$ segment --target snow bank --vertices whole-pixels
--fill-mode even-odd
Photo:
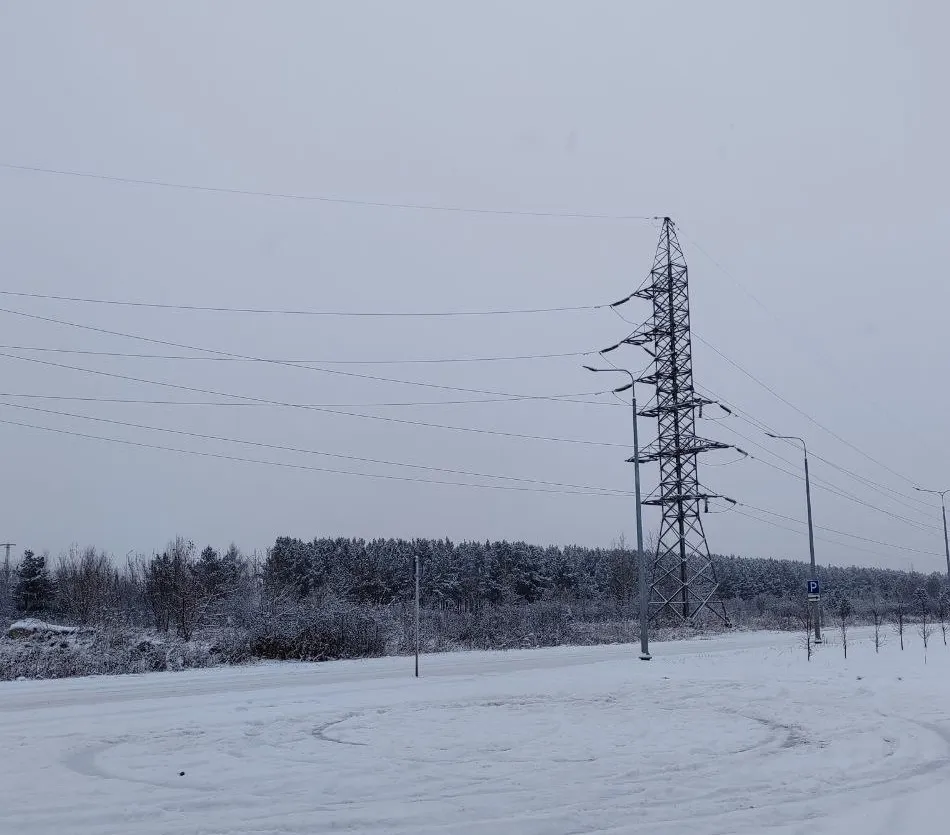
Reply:
[[[123,629],[102,629],[65,627],[28,620],[14,623],[0,639],[0,680],[63,678],[81,676],[109,674],[127,674],[206,667],[250,661],[249,642],[246,634],[231,630],[221,630],[200,640],[185,641],[172,636],[151,634],[141,630]]]
[[[71,635],[80,631],[79,627],[70,627],[48,623],[37,619],[28,618],[16,621],[7,629],[6,634],[8,638],[20,638],[29,637],[40,634],[59,635]]]

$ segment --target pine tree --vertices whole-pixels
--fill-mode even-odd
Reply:
[[[47,569],[45,556],[36,556],[33,551],[27,550],[17,571],[17,578],[13,593],[15,608],[22,614],[34,614],[49,610],[53,599],[54,587],[51,578]]]
[[[167,633],[172,619],[174,594],[174,577],[171,557],[166,553],[154,556],[146,565],[144,579],[144,590],[147,603],[153,618],[156,629]]]
[[[221,558],[222,571],[226,590],[232,593],[248,580],[248,564],[246,559],[241,553],[236,544],[232,543]]]
[[[205,595],[211,600],[215,600],[221,597],[226,588],[228,580],[224,564],[217,550],[210,546],[206,546],[202,551],[194,568],[195,575],[199,582]]]
[[[302,541],[298,538],[279,537],[269,552],[264,567],[264,586],[266,594],[274,599],[284,594],[290,594],[299,599],[307,597],[313,589],[312,565],[313,561],[313,549],[311,545]]]

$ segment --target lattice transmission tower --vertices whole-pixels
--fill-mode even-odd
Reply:
[[[698,479],[698,456],[706,451],[729,448],[728,444],[699,437],[695,432],[697,412],[701,418],[703,407],[715,402],[696,394],[693,383],[687,264],[672,221],[665,217],[652,269],[644,285],[620,304],[635,298],[653,301],[653,317],[621,342],[643,347],[653,359],[653,370],[638,381],[655,387],[655,398],[638,415],[658,418],[658,438],[640,451],[640,462],[659,462],[659,485],[642,503],[662,508],[662,518],[651,574],[651,617],[692,621],[705,610],[729,624],[725,607],[718,595],[718,579],[706,540],[701,513],[713,499],[732,500],[704,489]]]

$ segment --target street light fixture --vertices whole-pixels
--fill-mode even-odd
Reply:
[[[640,595],[639,608],[640,634],[641,652],[639,658],[646,661],[651,660],[648,635],[649,621],[648,607],[649,603],[646,560],[644,551],[643,538],[639,451],[635,381],[633,373],[626,369],[616,368],[600,368],[584,365],[585,370],[596,373],[623,373],[629,376],[631,382],[613,390],[618,394],[628,390],[631,392],[633,439],[634,454],[633,458],[634,468],[637,542],[639,573],[639,591]]]
[[[807,446],[803,438],[796,436],[779,435],[769,432],[764,433],[774,439],[797,441],[802,445],[804,456],[804,462],[806,493],[807,516],[809,537],[810,560],[812,579],[817,579],[817,572],[815,555],[814,536],[811,499],[809,467],[807,450]],[[814,627],[815,643],[822,643],[820,621],[820,602],[811,604]]]
[[[948,539],[948,534],[946,508],[946,495],[950,492],[950,488],[942,491],[926,489],[915,487],[914,489],[919,492],[938,495],[941,497],[941,503],[943,519],[943,526],[948,575],[950,578],[950,539]]]

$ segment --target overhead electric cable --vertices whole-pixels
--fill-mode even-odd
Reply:
[[[236,307],[165,303],[46,294],[24,291],[0,290],[0,296],[99,305],[178,311],[316,317],[363,318],[435,318],[527,315],[598,310],[608,308],[608,304],[523,308],[445,311],[379,311]]]
[[[557,353],[460,357],[413,358],[398,359],[347,360],[322,358],[314,359],[298,359],[276,358],[281,364],[297,365],[312,364],[335,365],[402,365],[427,364],[484,363],[569,358],[593,355],[597,352],[592,350]],[[146,359],[178,361],[219,362],[240,362],[253,363],[261,360],[230,357],[204,356],[108,351],[60,348],[29,345],[0,345],[0,350],[11,350],[117,358]]]
[[[0,392],[0,396],[23,399],[135,404],[144,405],[179,405],[215,407],[224,406],[252,406],[273,404],[241,403],[218,401],[190,401],[142,398],[126,398],[72,395],[55,395],[38,393]],[[474,398],[454,400],[400,401],[386,401],[347,403],[332,403],[308,402],[294,403],[295,406],[313,408],[403,408],[472,405],[504,403],[520,403],[537,398],[527,397],[514,399],[510,397],[494,398]],[[588,405],[588,401],[565,400],[562,402],[581,402]]]
[[[446,385],[420,381],[410,381],[335,369],[322,368],[314,365],[303,365],[209,348],[153,338],[135,334],[98,327],[6,308],[0,308],[0,312],[28,319],[129,339],[212,355],[304,370],[344,377],[442,390],[502,397],[509,397],[514,400],[525,399],[525,396],[503,392]],[[530,399],[564,402],[565,398],[558,396],[530,396]],[[0,354],[7,357],[30,361],[41,362],[45,361],[8,354]],[[613,407],[615,403],[608,403],[589,401],[577,401],[595,405],[605,405]],[[580,396],[591,396],[587,392]],[[606,392],[597,392],[593,395],[602,394]]]
[[[916,485],[913,480],[893,469],[883,462],[867,453],[823,424],[780,394],[774,389],[710,343],[693,329],[691,335],[758,385],[826,433],[873,463],[915,487]],[[626,317],[612,305],[611,308],[623,321],[636,327],[636,324]]]
[[[591,492],[510,485],[482,484],[441,480],[385,474],[364,473],[292,463],[270,461],[188,449],[108,437],[5,419],[0,419],[1,424],[75,437],[147,449],[166,451],[228,461],[257,464],[292,469],[385,480],[438,485],[525,492],[606,497],[617,497],[621,494]]]
[[[883,562],[893,558],[849,542],[842,542],[816,533],[815,539],[829,544],[873,555]],[[799,530],[750,513],[748,513],[737,507],[734,512],[741,516],[771,527],[793,533],[800,534]]]
[[[483,473],[380,459],[241,439],[188,431],[80,414],[4,402],[2,406],[51,415],[155,432],[159,432],[197,439],[229,443],[285,452],[290,452],[377,465],[407,468],[475,478],[490,479],[553,487],[629,495],[631,491],[555,482],[521,477]]]
[[[813,475],[811,479],[814,486],[839,497],[870,509],[923,531],[935,531],[939,529],[932,524],[915,520],[873,504],[859,497],[820,477]],[[786,459],[732,427],[727,422],[722,425],[729,431],[787,465],[796,469],[792,471],[788,470],[760,457],[749,454],[750,458],[762,464],[804,482],[804,474],[797,471],[797,464]]]
[[[832,528],[826,526],[814,525],[815,529],[889,548],[931,556],[944,557],[942,553],[931,552],[887,542]],[[742,502],[738,503],[743,507],[778,518],[793,522],[803,526],[808,524],[792,517]]]
[[[859,482],[863,487],[881,495],[888,500],[921,514],[930,514],[931,506],[911,495],[856,473],[810,450],[809,458],[819,461],[831,468]],[[777,430],[736,405],[705,388],[707,394],[729,408],[732,415],[757,430],[766,433],[778,434]],[[773,451],[740,434],[737,430],[725,423],[729,430],[752,443],[788,464],[796,466]],[[904,499],[911,500],[912,504]]]
[[[914,481],[863,450],[823,424],[780,394],[774,389],[738,363],[730,358],[700,335],[693,330],[692,335],[703,344],[758,385],[823,431],[863,457],[892,474],[913,485]]]
[[[648,216],[570,211],[566,212],[474,207],[470,206],[411,202],[374,200],[335,196],[268,191],[212,186],[149,178],[136,178],[83,171],[0,162],[0,168],[17,171],[95,180],[130,185],[145,186],[219,194],[260,197],[296,201],[346,205],[350,206],[464,214],[617,221],[652,221],[654,217]]]
[[[218,391],[163,381],[159,381],[95,369],[91,369],[32,358],[0,353],[0,356],[24,362],[33,363],[94,375],[216,397],[231,398],[248,403],[300,409],[341,416],[406,425],[511,438],[515,439],[605,447],[628,448],[626,444],[551,436],[545,436],[472,427],[459,426],[388,416],[369,414],[319,406]]]

